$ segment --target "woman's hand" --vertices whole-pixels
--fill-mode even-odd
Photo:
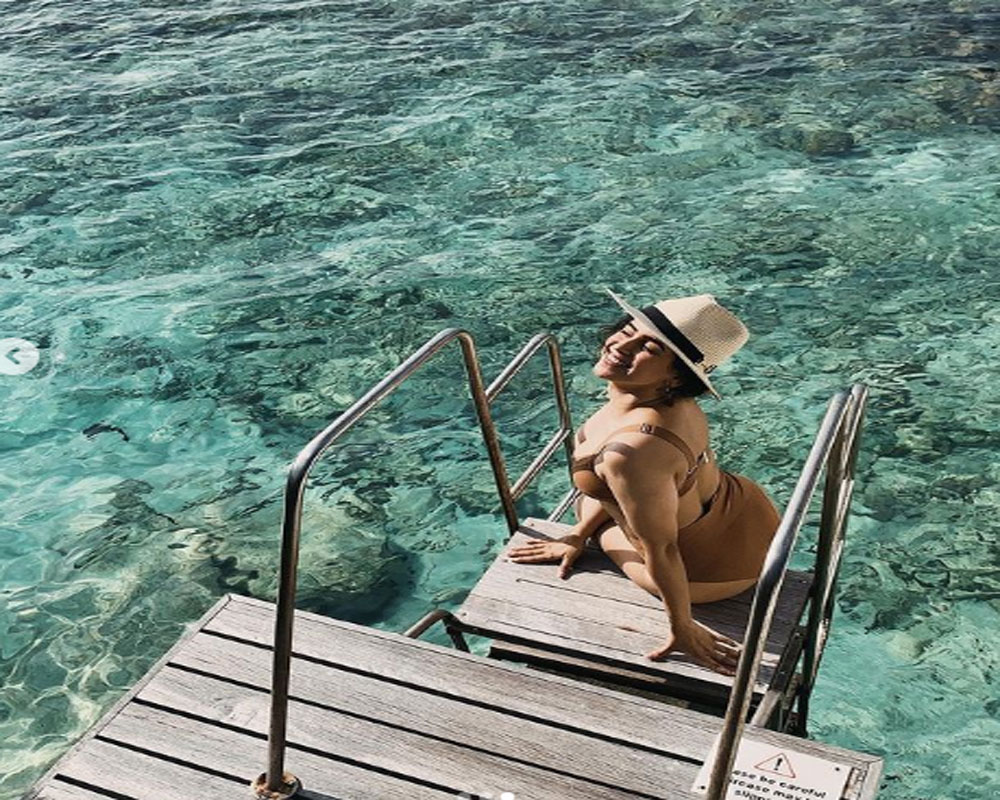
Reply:
[[[560,538],[552,540],[534,539],[509,551],[508,558],[516,563],[541,563],[559,560],[558,575],[561,579],[568,577],[571,567],[582,551],[585,541],[582,537],[571,534]]]
[[[664,659],[669,652],[678,650],[683,652],[700,664],[719,673],[731,676],[735,674],[735,668],[738,662],[741,647],[739,643],[693,620],[687,625],[676,627],[665,645],[646,654],[647,658],[656,661]]]

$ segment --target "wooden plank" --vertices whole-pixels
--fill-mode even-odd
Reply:
[[[665,752],[664,730],[677,730],[678,748],[676,754],[699,762],[707,754],[712,734],[718,729],[718,720],[676,707],[667,712],[664,705],[599,687],[490,660],[416,640],[304,612],[296,612],[294,653],[337,666],[360,667],[370,674],[425,689],[444,696],[463,699],[612,739],[653,751]],[[274,606],[235,596],[224,617],[216,617],[206,629],[239,640],[269,646],[273,635]],[[427,659],[434,659],[435,669],[427,671]],[[706,719],[713,728],[706,731]]]
[[[59,771],[81,780],[98,775],[107,754],[106,744],[94,739],[156,675],[165,663],[183,649],[204,623],[222,610],[233,599],[227,594],[204,616],[198,628],[191,629],[147,675],[40,781],[24,799],[91,800],[87,794],[64,794],[68,791],[86,792],[60,780]],[[318,781],[335,782],[338,787],[337,798],[368,800],[374,795],[389,800],[454,800],[455,792],[445,792],[351,766],[302,754],[297,761],[300,777],[314,783]],[[227,799],[249,797],[249,781],[266,767],[266,746],[258,740],[245,737],[222,739],[226,746],[206,750],[202,744],[211,737],[195,725],[192,732],[182,727],[175,729],[171,744],[176,747],[195,746],[187,755],[213,770],[241,775],[240,784],[219,796]],[[165,772],[172,786],[185,787],[177,797],[186,800],[196,796],[211,800],[212,794],[202,794],[203,776],[175,765],[123,749],[109,762],[122,765],[113,781],[105,781],[103,786],[143,800],[168,800],[171,796],[142,788],[150,771]],[[130,744],[145,747],[141,736]],[[103,755],[94,761],[95,750]],[[103,800],[108,800],[108,795],[96,795]]]
[[[308,696],[291,704],[289,763],[315,797],[415,799],[508,793],[536,798],[644,796],[634,791],[610,789],[581,777],[587,757],[561,773],[552,773],[574,741],[587,741],[591,735],[608,737],[611,753],[625,743],[654,751],[620,765],[631,780],[648,774],[659,797],[690,798],[689,786],[698,763],[663,768],[669,780],[665,784],[654,763],[675,757],[654,752],[663,745],[664,730],[683,729],[683,748],[697,761],[707,753],[718,724],[712,718],[555,676],[543,675],[391,634],[300,612],[297,616],[296,650],[311,660],[297,658],[293,668],[293,690]],[[114,778],[120,788],[105,784],[113,792],[143,800],[171,800],[175,797],[243,797],[250,777],[262,769],[267,711],[265,672],[274,612],[272,604],[230,596],[205,621],[212,633],[191,637],[173,651],[171,664],[143,682],[142,698],[121,709],[60,764],[85,783]],[[855,798],[866,800],[876,795],[881,759],[753,728],[748,737],[788,750],[833,759],[857,769]],[[455,710],[462,702],[475,709],[472,746],[461,747],[442,734],[449,721],[460,739],[464,720]],[[32,796],[52,800],[89,800],[56,776]],[[521,726],[508,735],[483,728],[501,712],[518,716]],[[213,660],[226,679],[198,675],[189,670]],[[554,729],[565,728],[560,738],[533,739],[532,728]],[[139,754],[140,748],[167,753],[171,760]],[[610,774],[610,756],[597,773],[601,782]],[[416,769],[416,784],[401,776],[401,769]],[[491,734],[501,746],[496,753],[486,748]],[[393,686],[392,693],[380,697],[375,685]],[[346,701],[343,693],[345,672],[352,676]],[[206,639],[214,639],[215,655],[204,649]],[[446,720],[427,722],[428,711]],[[362,718],[377,707],[377,719]],[[340,757],[327,757],[334,744]],[[168,708],[180,704],[184,716]],[[528,735],[526,745],[515,740]]]
[[[525,581],[503,587],[487,587],[469,597],[456,615],[463,626],[494,638],[551,647],[581,657],[588,657],[664,677],[676,674],[726,686],[731,685],[731,679],[700,666],[683,654],[672,654],[665,662],[652,662],[645,658],[645,653],[662,643],[669,629],[662,610],[656,620],[642,620],[615,610],[613,601],[567,599],[543,586],[526,587]],[[780,650],[772,649],[763,654],[761,680],[768,681],[780,657]],[[743,632],[733,625],[717,625],[711,627],[740,640]]]
[[[657,611],[662,615],[662,603],[627,579],[605,554],[593,545],[588,547],[577,562],[570,577],[565,580],[558,578],[554,564],[519,564],[507,560],[507,550],[532,538],[556,537],[567,532],[571,526],[529,518],[522,525],[503,552],[499,554],[484,578],[493,570],[500,570],[519,578],[580,593],[581,595],[611,598]],[[788,592],[786,596],[779,595],[778,609],[773,626],[776,631],[775,641],[784,641],[788,632],[798,623],[812,579],[811,572],[789,571],[783,593]],[[734,625],[739,632],[744,628],[754,594],[752,588],[735,597],[714,603],[693,606],[699,620],[710,625]],[[662,627],[664,617],[660,615],[658,625]]]
[[[673,657],[667,670],[642,655],[662,643],[662,637],[650,635],[638,630],[612,630],[610,625],[568,615],[556,616],[531,606],[497,600],[482,596],[470,597],[456,616],[474,631],[523,644],[550,649],[617,666],[623,665],[648,675],[661,676],[667,684],[676,676],[687,681],[697,680],[727,688],[731,683],[726,676],[703,669],[686,658]],[[469,619],[483,624],[469,624]]]
[[[646,673],[636,670],[596,661],[592,658],[578,658],[562,652],[517,644],[504,640],[494,639],[490,644],[489,657],[531,666],[565,675],[578,676],[586,680],[597,680],[606,685],[619,687],[624,691],[642,691],[651,693],[664,702],[676,701],[687,707],[687,703],[694,702],[717,711],[728,698],[728,686],[704,683],[696,678],[690,679],[675,673],[668,676]]]
[[[303,749],[402,774],[417,780],[450,788],[452,798],[461,792],[497,797],[503,792],[545,800],[562,800],[566,797],[615,800],[663,797],[658,792],[679,796],[688,791],[699,767],[669,757],[609,745],[600,778],[586,761],[571,750],[559,749],[568,742],[578,744],[588,755],[600,757],[601,742],[587,742],[585,735],[554,737],[548,745],[540,739],[518,749],[516,738],[544,725],[514,718],[498,719],[492,735],[477,731],[472,742],[465,742],[466,730],[475,724],[475,715],[456,707],[454,715],[429,726],[440,735],[427,735],[388,721],[368,718],[364,711],[357,714],[292,700],[289,707],[289,743],[295,750],[289,754],[287,767],[298,774],[299,755]],[[205,713],[206,699],[225,725],[233,715],[244,724],[249,720],[262,735],[267,726],[268,697],[218,679],[169,668],[146,687],[145,694],[183,714]],[[134,715],[137,729],[132,735],[148,740],[152,726],[171,722],[162,710],[137,706],[118,716],[106,735],[120,737],[123,721]],[[411,689],[402,696],[403,706],[393,718],[426,728],[427,724],[420,718],[433,712],[424,705],[430,696]],[[174,732],[168,729],[156,745],[175,755]],[[337,783],[310,782],[311,787],[341,795]],[[628,790],[617,788],[618,780],[627,780],[634,787]],[[493,744],[507,753],[491,751]],[[370,796],[384,796],[373,790]],[[620,759],[616,770],[613,759]]]
[[[706,692],[725,693],[732,680],[693,663],[683,655],[673,655],[664,662],[649,662],[642,654],[660,643],[669,626],[659,601],[627,580],[602,553],[589,552],[583,555],[569,580],[559,580],[552,565],[514,564],[501,554],[471,593],[456,616],[464,625],[493,638],[555,651],[559,662],[567,655],[580,670],[585,659],[593,658],[597,674],[608,664],[623,670],[635,669],[647,682],[654,675],[677,676],[682,687],[703,680]],[[763,691],[806,603],[811,574],[790,572],[781,591],[764,656],[757,691]],[[742,639],[753,593],[748,591],[736,598],[693,607],[696,619],[736,639]],[[525,528],[513,538],[510,547],[527,541],[537,530],[544,534],[559,534],[565,526],[530,520],[534,530]],[[541,663],[545,653],[539,652],[532,656]]]
[[[537,521],[529,520],[533,527],[522,526],[503,553],[499,554],[484,578],[497,571],[515,578],[557,587],[589,597],[610,598],[663,613],[660,601],[625,578],[604,554],[594,548],[588,548],[578,561],[575,569],[567,580],[559,579],[553,564],[519,564],[507,560],[506,553],[510,547],[538,537],[541,532],[535,529],[542,524]],[[711,625],[734,626],[734,632],[742,630],[753,598],[753,590],[748,590],[738,596],[714,603],[697,605],[693,608],[699,620]],[[777,633],[776,640],[784,640],[787,631],[782,632],[782,627],[790,629],[796,625],[812,579],[810,573],[789,571],[783,600],[779,594],[779,607],[783,607],[792,613],[778,614],[775,623]],[[660,616],[658,625],[662,627],[664,617]]]
[[[503,553],[499,555],[472,593],[476,594],[480,588],[520,584],[519,594],[530,594],[534,587],[548,587],[562,591],[569,597],[578,597],[586,611],[596,608],[594,602],[608,601],[619,622],[623,614],[630,615],[628,622],[644,629],[646,621],[652,624],[651,631],[663,631],[668,624],[660,601],[631,582],[599,551],[589,548],[577,562],[578,566],[567,580],[559,579],[553,564],[520,564],[506,560],[509,549],[537,537],[537,530],[523,525]],[[807,599],[812,577],[808,572],[789,571],[777,603],[768,650],[778,653],[798,622]],[[695,605],[692,610],[698,620],[736,638],[742,637],[753,596],[752,588],[735,597],[713,603]],[[528,520],[534,526],[540,525],[539,521]]]
[[[44,787],[36,796],[38,800],[109,800],[108,795],[98,793],[86,788],[77,786],[55,779]]]
[[[45,786],[57,773],[63,764],[73,758],[78,750],[87,746],[89,742],[121,709],[125,707],[140,690],[177,651],[184,647],[188,640],[226,607],[233,596],[227,594],[221,598],[196,622],[188,626],[185,632],[168,652],[163,655],[131,689],[123,695],[79,741],[75,744],[35,783],[22,800],[35,800],[41,787]]]
[[[154,758],[100,739],[91,739],[65,766],[60,775],[95,787],[139,800],[190,800],[193,796],[203,800],[228,800],[249,794],[249,780],[236,777],[228,778],[200,771],[192,767]],[[126,709],[116,716],[116,720],[129,713]]]
[[[235,778],[226,794],[219,794],[219,800],[250,797],[250,780],[262,772],[266,762],[266,743],[261,735],[252,736],[193,718],[186,718],[163,709],[132,703],[103,730],[98,744],[115,747],[115,753],[108,763],[116,764],[122,754],[132,754],[131,748],[140,748],[160,754],[141,758],[141,772],[122,775],[101,773],[102,786],[144,800],[189,800],[193,797],[216,797],[201,794],[202,781],[218,772]],[[289,750],[289,765],[308,790],[320,794],[330,792],[340,800],[368,800],[373,797],[395,800],[441,800],[454,797],[456,792],[417,784],[312,753]],[[151,782],[150,776],[170,777],[171,794]],[[74,762],[74,777],[85,772]],[[200,764],[201,772],[186,764]],[[167,758],[186,763],[182,767]]]
[[[508,582],[495,581],[470,596],[456,616],[465,624],[480,628],[479,622],[492,626],[510,626],[510,635],[522,639],[530,632],[576,652],[594,649],[595,655],[603,653],[609,658],[643,667],[650,672],[668,674],[673,671],[692,674],[704,671],[706,680],[726,680],[721,676],[700,667],[683,654],[671,654],[666,662],[653,662],[646,660],[643,653],[662,643],[670,629],[664,612],[650,610],[638,615],[612,598],[579,598],[559,588],[524,580]],[[731,624],[717,625],[715,629],[740,639],[743,630]],[[507,611],[514,616],[509,624],[502,615]],[[777,657],[770,653],[769,662],[774,664]]]
[[[490,709],[378,679],[299,659],[294,662],[292,693],[298,699],[400,728],[489,752],[503,758],[532,763],[540,768],[562,770],[640,793],[652,784],[670,785],[679,769],[677,761],[614,742],[598,739],[543,722],[529,721],[501,710]],[[270,686],[270,653],[254,646],[202,633],[172,663],[256,687],[262,699],[255,704],[228,684],[199,683],[200,676],[169,668],[146,687],[140,698],[175,708],[200,692],[212,708],[212,718],[223,723],[244,725],[253,730],[266,731],[267,709],[263,698]],[[669,740],[671,731],[663,731],[664,740]],[[686,781],[690,770],[682,769]]]
[[[427,676],[426,687],[443,695],[463,697],[487,705],[498,703],[516,713],[547,719],[556,724],[594,733],[655,751],[663,749],[665,728],[683,727],[683,751],[676,754],[700,762],[707,755],[719,728],[717,718],[620,692],[514,666],[400,636],[304,612],[296,612],[295,650],[299,654],[333,664],[343,663],[340,653],[346,649],[353,651],[354,665],[372,674],[420,685],[425,655],[436,652],[441,667]],[[273,631],[274,605],[253,599],[233,596],[225,614],[215,617],[205,628],[244,641],[269,646]],[[866,772],[881,767],[881,758],[750,726],[747,737],[793,751],[831,759]]]

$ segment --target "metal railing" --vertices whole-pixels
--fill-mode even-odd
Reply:
[[[572,460],[573,444],[571,439],[572,425],[565,389],[564,377],[557,341],[551,334],[542,333],[533,337],[511,361],[485,391],[490,406],[532,356],[544,345],[548,350],[551,377],[559,418],[559,428],[543,449],[515,482],[510,491],[513,501],[519,499],[538,475],[562,443],[566,454],[568,471]],[[507,516],[510,535],[517,531],[519,523],[515,512]]]
[[[446,329],[433,337],[367,392],[302,449],[289,469],[285,489],[272,677],[268,769],[252,783],[258,798],[271,800],[292,797],[301,787],[297,778],[284,772],[292,640],[303,495],[309,473],[325,451],[378,403],[451,342],[457,340],[461,346],[469,387],[510,534],[516,531],[519,524],[515,503],[559,447],[564,443],[568,459],[572,454],[570,435],[572,429],[557,341],[551,334],[538,334],[530,340],[492,383],[485,388],[472,336],[463,329]],[[489,406],[532,356],[543,347],[547,347],[560,428],[511,488]]]
[[[857,384],[848,392],[840,392],[832,398],[814,443],[767,555],[751,606],[744,642],[719,739],[706,797],[710,800],[721,800],[725,796],[746,718],[776,602],[799,531],[803,523],[823,468],[827,469],[808,626],[804,648],[803,686],[799,696],[799,712],[803,719],[808,709],[809,695],[830,623],[833,607],[833,590],[838,572],[849,506],[854,484],[853,478],[867,393],[865,385]]]

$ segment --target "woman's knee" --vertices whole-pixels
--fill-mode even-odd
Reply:
[[[598,540],[602,550],[617,563],[621,559],[638,558],[642,561],[642,556],[617,524],[611,523],[598,533]]]
[[[657,597],[661,596],[649,573],[643,556],[625,534],[619,526],[613,524],[599,535],[599,542],[602,549],[630,580],[641,588]]]

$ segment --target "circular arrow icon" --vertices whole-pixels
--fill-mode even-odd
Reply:
[[[0,375],[21,375],[27,373],[37,365],[40,355],[36,345],[26,340],[18,338],[5,338],[0,340]]]

